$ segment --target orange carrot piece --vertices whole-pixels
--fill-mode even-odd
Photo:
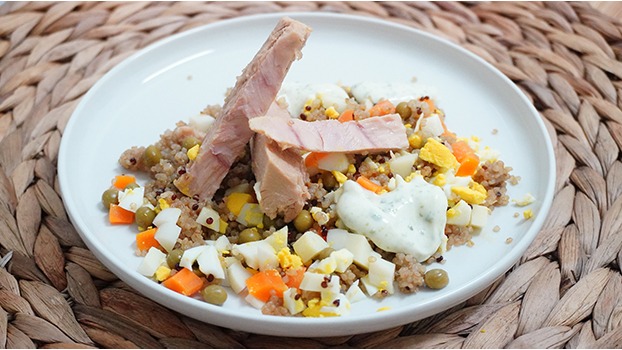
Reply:
[[[464,158],[460,164],[461,164],[457,172],[456,171],[456,176],[469,176],[474,175],[479,165],[479,157],[475,153],[471,153]]]
[[[246,284],[249,294],[262,301],[266,302],[273,294],[282,298],[284,291],[288,289],[288,287],[284,282],[280,274],[277,270],[271,269],[272,270],[261,271],[246,280]]]
[[[136,181],[135,177],[132,175],[121,174],[123,175],[119,175],[115,176],[114,183],[113,182],[114,187],[115,187],[122,190],[128,185],[132,183],[135,183]]]
[[[155,234],[158,228],[154,228],[140,232],[136,236],[136,243],[139,250],[143,251],[147,250],[152,247],[159,247],[159,242],[155,238]]]
[[[192,295],[199,291],[203,286],[203,280],[192,271],[186,268],[183,268],[171,277],[170,277],[161,284],[170,289],[181,294],[188,296]]]
[[[109,220],[111,224],[133,224],[135,215],[133,212],[126,210],[119,206],[115,204],[111,204],[109,210]]]
[[[329,155],[327,154],[329,153],[315,152],[310,152],[305,159],[305,165],[307,168],[311,168],[318,167],[318,164],[320,160]]]
[[[382,100],[377,103],[373,106],[371,107],[369,111],[370,117],[379,116],[395,113],[396,109],[395,107],[390,101],[386,100]]]
[[[451,144],[452,152],[458,161],[461,165],[456,173],[456,176],[470,176],[474,174],[477,169],[479,165],[479,157],[475,153],[473,149],[469,146],[467,142],[463,141],[458,141]]]
[[[338,121],[342,123],[355,120],[354,119],[354,111],[351,109],[347,109],[339,116]]]
[[[302,281],[306,269],[304,266],[293,270],[294,269],[287,270],[286,275],[288,279],[286,283],[287,286],[291,288],[299,288],[300,284]]]
[[[368,178],[362,175],[357,178],[356,182],[364,188],[371,191],[375,193],[378,193],[383,190],[383,187],[373,182]]]
[[[467,142],[463,141],[458,141],[451,144],[452,152],[458,161],[458,162],[462,163],[463,160],[470,155],[474,153],[474,150],[469,146]]]

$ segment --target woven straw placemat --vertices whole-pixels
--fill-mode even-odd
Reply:
[[[619,159],[622,142],[622,23],[591,8],[587,3],[546,2],[512,3],[348,3],[266,2],[208,3],[75,3],[8,3],[0,5],[0,255],[0,345],[10,348],[101,347],[123,348],[198,347],[449,347],[453,348],[514,347],[622,348],[622,164]],[[329,11],[377,17],[418,28],[458,43],[497,67],[520,87],[540,112],[551,134],[557,158],[556,197],[544,227],[517,266],[480,294],[447,311],[414,323],[375,333],[341,337],[305,339],[269,337],[224,329],[181,316],[139,295],[103,267],[87,249],[68,220],[59,193],[55,167],[62,131],[82,95],[108,70],[139,49],[169,35],[219,20],[258,13],[282,11]]]

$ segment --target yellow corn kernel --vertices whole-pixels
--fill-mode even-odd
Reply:
[[[187,155],[190,160],[194,160],[197,156],[199,151],[200,146],[201,145],[197,144],[196,145],[192,147],[187,151]]]
[[[408,138],[409,145],[413,148],[417,149],[422,147],[423,141],[422,143],[422,139],[418,134],[412,133]]]
[[[158,201],[159,206],[160,210],[162,210],[166,209],[170,207],[169,203],[164,199],[162,198],[161,197]]]
[[[325,110],[325,114],[328,118],[332,119],[336,119],[340,116],[339,112],[337,112],[335,108],[332,106]]]
[[[384,174],[386,171],[385,167],[381,165],[381,166],[378,167],[378,171],[379,173]]]
[[[523,217],[527,220],[532,218],[533,216],[533,211],[530,209],[523,211]]]
[[[403,126],[406,126],[404,127],[408,129],[412,128],[412,125],[410,123],[408,123]]]
[[[338,183],[342,184],[346,182],[348,178],[342,173],[338,171],[332,171],[332,173],[335,178],[338,182]]]
[[[356,172],[356,168],[354,164],[349,164],[347,171],[347,173],[352,174],[354,174]]]
[[[457,213],[456,209],[452,208],[451,208],[447,210],[447,217],[449,218],[454,217]]]

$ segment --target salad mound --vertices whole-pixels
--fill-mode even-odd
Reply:
[[[168,288],[188,296],[199,296],[208,302],[221,305],[231,293],[238,294],[267,315],[334,316],[347,314],[353,303],[368,298],[383,298],[395,293],[415,293],[421,288],[441,289],[449,283],[449,275],[441,268],[428,269],[429,264],[443,261],[445,252],[453,246],[471,244],[472,235],[485,226],[494,207],[507,205],[506,185],[515,179],[494,150],[481,146],[477,138],[460,137],[447,128],[444,114],[431,97],[421,96],[394,104],[386,97],[378,101],[352,96],[352,86],[341,90],[349,97],[343,106],[329,105],[323,98],[311,98],[299,110],[308,124],[336,120],[342,123],[354,123],[395,113],[400,117],[408,144],[404,150],[370,153],[314,152],[298,151],[303,160],[309,197],[295,217],[288,222],[279,214],[272,218],[262,211],[261,198],[253,172],[250,146],[234,165],[213,198],[206,202],[183,194],[173,183],[192,161],[204,135],[221,109],[213,106],[166,132],[153,145],[128,149],[119,162],[129,170],[147,172],[152,179],[140,187],[132,174],[118,175],[103,196],[111,224],[136,224],[136,252],[144,257],[138,272]],[[281,94],[279,103],[288,105],[288,94]],[[288,185],[278,182],[275,188]]]

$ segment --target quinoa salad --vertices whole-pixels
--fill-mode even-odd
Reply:
[[[451,276],[441,268],[427,268],[432,263],[443,263],[446,252],[456,246],[473,246],[472,237],[485,227],[495,208],[508,205],[507,187],[521,180],[503,163],[498,152],[481,144],[479,137],[462,135],[451,129],[452,116],[444,114],[442,101],[433,90],[413,82],[362,82],[347,84],[282,83],[291,63],[299,57],[311,29],[299,22],[284,17],[227,94],[223,105],[211,105],[188,120],[178,122],[150,145],[132,147],[121,154],[118,162],[127,171],[116,176],[101,197],[111,225],[129,225],[136,234],[136,254],[143,257],[137,272],[168,289],[216,305],[224,305],[228,298],[240,297],[266,315],[322,317],[347,315],[357,302],[370,298],[381,299],[398,293],[411,294],[423,289],[441,290],[450,283]],[[137,184],[136,173],[148,174],[149,181]],[[516,205],[527,205],[535,200],[528,195]]]

